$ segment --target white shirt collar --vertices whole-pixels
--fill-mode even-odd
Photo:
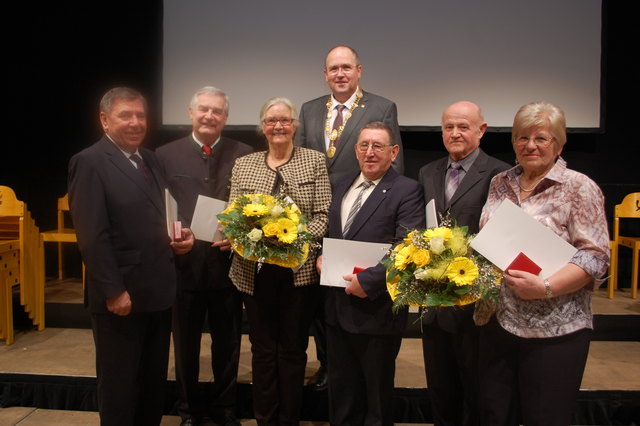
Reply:
[[[333,93],[331,97],[332,101],[332,110],[333,108],[334,110],[337,105],[341,104],[345,106],[347,110],[350,110],[354,103],[358,93],[362,91],[360,89],[358,86],[356,90],[347,101],[343,103],[338,102],[334,96]]]
[[[138,154],[141,158],[141,156],[138,149],[133,153],[130,153],[124,150],[113,140],[109,134],[105,133],[106,137],[124,154],[127,159],[128,159],[133,155]]]
[[[194,140],[200,147],[201,149],[204,144],[200,141],[197,138],[194,132],[192,132],[192,136]],[[211,146],[212,149],[221,139],[221,136],[219,136],[214,142]]]

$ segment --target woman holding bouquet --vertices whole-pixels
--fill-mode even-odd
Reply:
[[[593,324],[591,306],[592,291],[604,281],[600,278],[607,272],[609,257],[609,240],[602,193],[596,184],[585,175],[569,169],[560,155],[566,140],[566,125],[563,111],[555,105],[544,102],[534,102],[521,107],[515,116],[512,131],[512,142],[519,165],[495,176],[492,181],[479,226],[484,226],[504,199],[512,201],[576,248],[577,252],[566,265],[546,279],[523,271],[505,270],[497,313],[481,330],[480,345],[480,401],[481,425],[519,425],[518,412],[524,425],[569,425],[571,420],[587,357]],[[486,309],[486,302],[480,300],[476,309],[476,324],[486,323],[492,311]]]
[[[235,253],[230,272],[230,278],[242,294],[248,320],[252,354],[253,403],[255,417],[259,425],[295,425],[299,423],[309,330],[314,299],[318,289],[319,278],[315,268],[317,250],[312,247],[305,262],[292,268],[248,260]],[[268,150],[247,155],[236,160],[231,179],[230,201],[244,194],[269,194],[275,197],[289,197],[308,221],[306,225],[316,242],[320,242],[327,229],[331,192],[325,158],[320,152],[292,145],[297,125],[297,112],[290,100],[283,98],[272,98],[265,103],[261,110],[258,131],[266,137]],[[264,234],[254,230],[254,239]]]

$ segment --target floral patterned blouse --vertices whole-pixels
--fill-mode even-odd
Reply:
[[[585,175],[567,168],[566,163],[561,157],[527,199],[520,200],[520,190],[517,179],[523,171],[520,165],[495,176],[491,183],[487,201],[482,212],[480,227],[485,224],[504,199],[508,199],[518,205],[526,212],[572,245],[578,250],[570,262],[578,266],[593,277],[593,284],[575,292],[547,299],[523,300],[506,286],[501,287],[500,303],[497,309],[497,319],[504,329],[518,336],[528,338],[545,338],[565,335],[584,328],[593,328],[591,304],[592,291],[602,283],[609,264],[609,243],[608,226],[604,209],[604,197],[599,187]]]

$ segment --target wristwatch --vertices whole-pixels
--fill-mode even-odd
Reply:
[[[551,284],[549,280],[548,279],[544,279],[545,291],[545,297],[547,298],[551,298],[553,297],[553,293],[551,288]]]

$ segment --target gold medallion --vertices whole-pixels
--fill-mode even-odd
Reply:
[[[331,141],[335,141],[336,140],[338,136],[338,132],[337,129],[333,129],[330,135],[330,139]]]
[[[327,153],[328,158],[333,158],[336,152],[336,147],[333,145],[332,145],[328,148]]]

